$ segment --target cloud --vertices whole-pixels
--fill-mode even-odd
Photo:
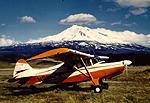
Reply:
[[[142,15],[146,18],[148,18],[150,16],[146,14]]]
[[[150,5],[150,0],[113,0],[121,6],[124,7],[129,7],[131,6],[136,7],[149,7]]]
[[[20,18],[20,22],[23,23],[36,23],[36,21],[33,17],[29,16],[24,16]]]
[[[59,21],[60,24],[67,25],[75,25],[73,24],[84,25],[82,24],[88,25],[94,23],[99,23],[101,22],[97,20],[96,17],[90,14],[82,13],[78,14],[71,15],[66,18]]]
[[[0,46],[7,46],[15,44],[17,44],[17,42],[13,40],[9,39],[8,39],[1,37],[0,40]]]
[[[136,22],[130,23],[124,23],[124,24],[120,21],[116,22],[111,23],[111,26],[120,25],[127,27],[131,27],[132,25],[136,25]]]
[[[103,34],[107,34],[108,41],[114,42],[113,41],[116,43],[116,42],[121,43],[134,43],[145,46],[150,47],[150,34],[140,34],[130,31],[127,30],[123,31],[114,31],[107,29],[103,28],[99,28],[98,30],[97,28],[97,31]],[[131,24],[125,24],[128,26]],[[134,24],[133,22],[132,26]]]
[[[105,11],[110,12],[116,12],[121,9],[119,8],[109,8]]]
[[[146,13],[148,10],[144,8],[138,8],[136,9],[135,9],[128,11],[134,15],[140,15]]]
[[[122,24],[124,25],[122,26],[130,27],[134,25],[137,25],[137,23],[135,22],[131,23]]]
[[[6,24],[2,23],[4,24],[0,24],[2,27],[6,26]]]
[[[111,23],[112,26],[116,25],[120,25],[121,23],[121,21],[117,21],[119,22],[115,22]]]

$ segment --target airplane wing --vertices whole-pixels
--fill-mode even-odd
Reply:
[[[32,57],[26,60],[27,61],[28,61],[44,58],[53,58],[60,61],[67,62],[76,61],[81,59],[79,58],[86,59],[92,58],[95,56],[93,55],[92,55],[85,53],[70,49],[66,48],[59,48],[51,50],[50,50],[40,54]]]

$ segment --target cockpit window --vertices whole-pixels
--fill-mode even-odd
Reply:
[[[81,62],[83,61],[80,61],[74,65],[78,68],[84,67],[83,63]],[[90,61],[90,59],[86,59],[88,60],[83,60],[86,66],[91,66],[92,65]]]
[[[74,65],[77,67],[78,68],[84,67],[83,66],[80,62]]]

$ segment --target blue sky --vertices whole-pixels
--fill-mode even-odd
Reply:
[[[122,31],[127,30],[132,31],[138,33],[146,34],[150,34],[150,0],[0,0],[0,37],[8,38],[12,38],[18,41],[26,41],[30,39],[36,39],[38,38],[56,34],[60,32],[74,24],[76,24],[90,27],[91,28],[97,28],[97,27],[101,28],[101,27],[116,31]]]

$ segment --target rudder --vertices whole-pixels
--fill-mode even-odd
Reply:
[[[13,74],[13,76],[14,78],[16,74],[22,72],[26,70],[32,69],[32,67],[23,59],[19,59],[16,64],[15,67]]]

